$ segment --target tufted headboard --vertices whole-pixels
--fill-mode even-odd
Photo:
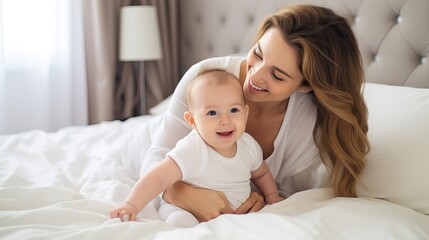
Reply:
[[[429,88],[429,0],[316,0],[310,1],[274,0],[180,0],[181,53],[182,59],[181,70],[183,74],[192,64],[204,59],[217,56],[223,56],[247,52],[253,44],[254,37],[258,27],[263,18],[292,3],[309,3],[329,7],[341,15],[349,19],[357,36],[366,72],[366,81],[370,82],[426,88]]]

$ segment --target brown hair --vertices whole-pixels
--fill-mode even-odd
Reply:
[[[346,19],[336,14],[328,8],[308,5],[291,5],[266,19],[262,24],[257,35],[258,40],[267,30],[274,27],[280,31],[285,41],[298,50],[298,65],[304,77],[303,84],[307,84],[312,87],[318,111],[316,123],[313,133],[314,140],[319,149],[321,160],[331,170],[330,181],[337,196],[356,197],[356,185],[366,165],[365,156],[369,150],[369,142],[366,134],[368,130],[367,115],[367,109],[361,92],[364,81],[364,72],[361,57],[356,39]]]

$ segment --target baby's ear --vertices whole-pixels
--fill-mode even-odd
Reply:
[[[246,103],[245,105],[246,119],[247,122],[249,111],[249,107]]]
[[[186,111],[184,114],[184,119],[191,127],[195,129],[195,121],[193,115],[190,111]]]

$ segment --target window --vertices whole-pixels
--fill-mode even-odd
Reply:
[[[3,42],[1,77],[1,84],[4,104],[0,113],[5,117],[0,128],[1,134],[19,132],[34,129],[41,129],[47,131],[54,131],[64,126],[87,124],[85,65],[84,57],[82,16],[80,1],[66,0],[24,0],[20,1],[12,0],[2,0],[2,16],[1,21]]]

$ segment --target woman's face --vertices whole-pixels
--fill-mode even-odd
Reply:
[[[290,97],[301,85],[303,80],[303,76],[301,72],[298,68],[297,59],[297,50],[284,41],[280,32],[275,28],[270,28],[252,48],[247,55],[247,65],[248,65],[246,77],[243,87],[244,94],[247,100],[251,102],[273,102],[282,101]]]

